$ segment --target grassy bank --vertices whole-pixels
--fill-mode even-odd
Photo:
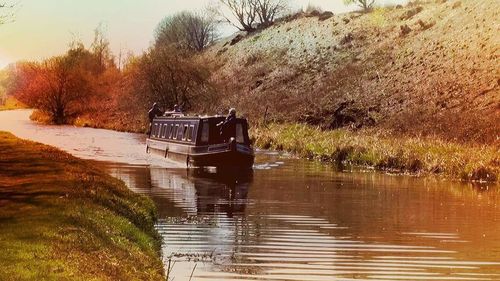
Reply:
[[[310,126],[295,124],[280,125],[276,124],[271,124],[266,127],[254,128],[252,133],[257,147],[268,148],[288,151],[302,157],[340,164],[368,167],[391,172],[417,174],[438,174],[469,181],[483,181],[498,182],[500,175],[500,147],[496,145],[489,146],[465,145],[426,138],[397,137],[371,132],[353,132],[345,130],[324,131]]]
[[[97,169],[89,162],[81,160],[51,147],[18,139],[9,133],[0,132],[0,249],[0,279],[7,280],[164,280],[162,265],[159,255],[159,240],[153,225],[155,217],[155,207],[149,199],[135,194],[128,190],[122,182]]]
[[[4,104],[0,104],[0,111],[9,110],[19,109],[26,108],[26,105],[25,105],[13,97],[10,97],[10,96],[6,98],[2,101],[3,103]]]
[[[141,133],[146,133],[148,129],[147,125],[148,123],[146,115],[147,112],[144,112],[133,114],[126,112],[108,114],[106,111],[105,113],[97,113],[91,116],[89,115],[80,116],[74,119],[67,120],[67,124],[82,127],[99,128],[124,132]],[[34,110],[30,117],[31,120],[42,124],[54,124],[49,115],[39,110]]]

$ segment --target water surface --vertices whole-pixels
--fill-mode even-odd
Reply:
[[[157,205],[160,217],[156,227],[164,239],[162,251],[166,269],[170,263],[169,277],[175,280],[282,280],[500,280],[500,190],[496,186],[464,184],[430,178],[425,179],[368,172],[339,172],[330,166],[272,153],[259,152],[253,172],[242,174],[234,171],[221,173],[209,170],[185,169],[180,165],[147,155],[144,149],[144,136],[84,128],[43,126],[35,125],[27,120],[28,111],[7,112],[0,112],[0,130],[8,130],[19,136],[57,146],[77,156],[106,162],[100,163],[109,173],[121,179],[134,191],[151,197]]]

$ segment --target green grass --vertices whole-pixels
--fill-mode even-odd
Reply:
[[[289,151],[302,157],[340,164],[375,168],[381,170],[400,173],[419,174],[437,174],[468,181],[479,181],[498,182],[500,175],[500,148],[496,146],[487,146],[459,144],[430,138],[416,138],[391,136],[380,132],[354,132],[346,130],[340,130],[324,131],[314,127],[298,124],[271,124],[265,127],[254,128],[252,133],[257,147]]]
[[[95,164],[78,159],[51,147],[18,139],[8,133],[0,132],[0,250],[0,274],[2,280],[164,280],[163,268],[159,253],[160,244],[158,235],[153,226],[156,216],[154,204],[147,198],[133,193],[120,181],[95,168]]]

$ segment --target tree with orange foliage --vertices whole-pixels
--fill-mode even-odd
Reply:
[[[7,73],[7,78],[5,79],[4,86],[6,90],[6,94],[15,97],[19,100],[31,107],[33,107],[35,102],[32,98],[34,95],[30,93],[33,88],[32,84],[37,77],[39,73],[40,67],[39,63],[31,62],[19,62],[8,66],[5,70]]]
[[[8,86],[8,93],[15,96],[24,103],[37,109],[48,115],[53,123],[58,124],[64,124],[77,116],[86,110],[88,106],[87,100],[92,96],[94,92],[91,73],[86,66],[87,65],[91,54],[80,45],[68,51],[66,55],[51,58],[41,63],[18,63],[10,72],[11,80]]]
[[[44,62],[40,77],[42,77],[38,83],[39,91],[36,105],[39,109],[51,115],[52,121],[58,124],[63,124],[67,122],[69,118],[73,118],[85,110],[86,106],[85,99],[92,91],[91,85],[89,81],[89,73],[77,64],[80,63],[73,58],[64,56],[65,57],[56,57]]]

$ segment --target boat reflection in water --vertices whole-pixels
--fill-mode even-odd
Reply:
[[[248,170],[244,172],[198,169],[180,169],[176,170],[156,168],[150,168],[151,186],[149,190],[143,189],[135,191],[148,194],[155,202],[158,207],[159,219],[156,227],[163,239],[162,251],[165,264],[169,264],[169,259],[176,264],[171,270],[171,276],[183,276],[197,266],[196,272],[211,272],[214,264],[229,264],[240,243],[234,239],[242,238],[242,233],[249,233],[247,219],[244,214],[245,208],[249,203],[247,199],[250,185],[253,179],[253,172]]]
[[[156,204],[159,218],[156,227],[163,240],[162,247],[162,255],[166,268],[171,260],[175,265],[170,271],[171,276],[175,276],[179,279],[192,271],[196,264],[196,273],[205,272],[213,272],[213,265],[229,264],[238,250],[238,245],[243,242],[239,239],[248,240],[250,224],[245,215],[245,208],[252,203],[247,199],[253,178],[253,170],[238,171],[209,169],[169,169],[153,167],[124,166],[109,164],[106,168],[112,175],[122,180],[135,192],[149,196]]]
[[[220,213],[224,213],[227,217],[231,218],[235,215],[242,214],[245,210],[249,188],[253,178],[253,170],[237,171],[226,170],[217,172],[211,172],[205,169],[188,170],[188,178],[193,184],[196,191],[197,215]]]

